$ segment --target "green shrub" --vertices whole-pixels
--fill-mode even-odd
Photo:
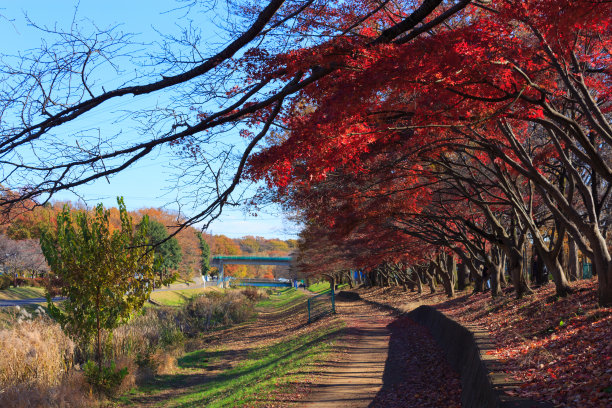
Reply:
[[[159,343],[162,348],[174,348],[183,345],[185,340],[185,337],[182,331],[177,327],[164,325],[161,329],[159,340]]]
[[[148,376],[156,374],[156,362],[154,358],[154,353],[152,349],[148,349],[140,353],[139,352],[135,358],[135,362],[138,367],[139,372],[146,372],[149,374]]]
[[[219,300],[224,298],[226,296],[226,292],[220,291],[208,291],[201,295],[201,296],[205,297],[209,299],[215,299]]]
[[[128,372],[127,366],[117,370],[115,362],[111,362],[110,365],[103,365],[101,369],[98,366],[94,361],[90,360],[82,366],[87,382],[95,388],[99,392],[111,396],[115,394],[121,385]]]
[[[9,276],[5,275],[0,275],[0,290],[4,290],[9,288],[12,283],[12,279]]]
[[[244,322],[254,315],[254,302],[250,301],[241,291],[232,291],[228,292],[208,292],[201,296],[196,297],[188,301],[180,311],[177,316],[178,324],[185,335],[190,336],[194,336],[201,332],[210,330],[220,326],[224,326]]]
[[[61,296],[61,290],[63,282],[60,278],[54,275],[52,275],[43,279],[43,285],[47,293],[49,293],[51,297]]]

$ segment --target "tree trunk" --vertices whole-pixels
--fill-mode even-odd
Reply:
[[[515,294],[518,299],[522,298],[526,294],[533,293],[527,282],[526,276],[523,272],[524,264],[524,260],[523,256],[521,252],[518,248],[512,248],[508,257],[509,263],[509,271],[512,282],[515,292]]]
[[[370,270],[367,275],[368,282],[367,283],[368,287],[372,287],[376,286],[376,269],[372,269],[374,270]]]
[[[447,260],[445,254],[442,253],[437,256],[436,260],[432,261],[436,274],[442,282],[445,292],[449,298],[454,297],[454,283],[452,277],[452,271],[449,267],[451,262],[446,262]]]
[[[407,286],[410,292],[414,292],[416,287],[416,280],[413,279],[409,276],[413,273],[409,272],[408,271],[406,282],[407,280]],[[414,274],[412,275],[417,275],[415,274]]]
[[[491,296],[495,298],[501,293],[500,283],[500,279],[501,269],[499,264],[490,263],[487,269],[489,276]]]
[[[102,357],[101,338],[101,334],[100,311],[100,287],[97,291],[96,302],[96,319],[97,341],[97,348],[96,357],[98,365],[98,374],[101,375],[102,371]]]
[[[355,285],[354,286],[353,274],[351,270],[350,269],[345,273],[347,273],[348,279],[349,288],[352,289],[353,289]]]
[[[505,265],[502,265],[500,275],[500,285],[502,288],[506,288],[508,286],[508,282]]]
[[[538,287],[544,284],[543,274],[543,263],[538,254],[535,253],[532,260],[532,264],[531,271],[532,279]],[[535,248],[532,249],[535,251]]]
[[[485,292],[484,291],[484,273],[482,274],[472,268],[470,268],[470,274],[474,282],[474,286],[473,293]]]
[[[465,290],[465,289],[467,285],[467,267],[463,262],[458,265],[458,274],[457,272],[458,278],[457,282],[458,284],[458,290],[461,291]]]
[[[445,267],[446,274],[445,274],[443,279],[448,279],[446,283],[447,287],[446,290],[448,297],[454,297],[455,293],[455,287],[457,279],[457,266],[456,259],[452,256],[448,254],[444,254],[442,258],[442,263]]]
[[[567,270],[570,281],[574,281],[579,279],[579,267],[578,248],[576,242],[570,235],[568,238],[569,253],[568,254],[568,270]]]
[[[491,295],[492,297],[496,297],[501,294],[500,279],[501,275],[503,272],[503,253],[499,247],[493,247],[490,251],[489,257],[486,261],[487,265],[486,265],[489,275]]]
[[[430,293],[436,293],[435,276],[435,266],[431,263],[430,263],[427,270],[427,277],[430,290]]]
[[[607,307],[612,306],[612,262],[608,261],[606,266],[604,262],[600,261],[602,263],[598,267],[600,272],[598,275],[598,281],[599,285],[598,290],[598,302],[600,306]]]
[[[506,271],[506,258],[507,260],[506,254],[501,247],[496,250],[498,254],[496,260],[498,264],[500,272],[499,273],[499,284],[501,290],[507,286]]]
[[[443,267],[438,267],[438,273],[443,284],[444,289],[447,296],[447,297],[451,298],[455,296],[454,287],[454,283],[452,279],[451,278],[449,271],[445,270],[445,268]]]
[[[570,293],[572,293],[572,289],[569,285],[565,272],[564,272],[557,256],[551,256],[548,254],[544,254],[543,259],[544,263],[547,267],[548,271],[553,277],[557,295],[563,297],[567,296]]]
[[[598,302],[600,306],[612,306],[612,257],[609,251],[605,240],[603,234],[599,233],[599,240],[591,241],[593,253],[592,262],[593,272],[597,271],[598,285]]]
[[[335,275],[331,274],[323,274],[322,276],[326,278],[330,285],[330,290],[334,290],[335,292],[336,284],[336,280]]]
[[[422,281],[420,277],[420,274],[415,270],[414,272],[416,284],[417,284],[417,290],[418,294],[422,294],[423,292],[423,286]]]

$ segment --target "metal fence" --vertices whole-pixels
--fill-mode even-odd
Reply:
[[[588,279],[592,278],[593,274],[592,268],[592,264],[590,263],[585,263],[587,262],[583,263],[583,279]]]
[[[317,295],[313,296],[308,299],[308,324],[319,318],[328,314],[336,314],[335,305],[335,295],[334,291],[328,290]]]

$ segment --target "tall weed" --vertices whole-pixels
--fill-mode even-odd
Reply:
[[[0,407],[40,408],[45,407],[93,407],[95,402],[88,394],[87,387],[81,374],[71,370],[75,346],[73,342],[65,335],[58,324],[45,317],[37,317],[31,320],[18,319],[12,328],[0,329],[0,400]]]
[[[100,403],[89,390],[89,386],[86,382],[82,372],[72,370],[66,374],[58,385],[50,387],[48,386],[38,386],[12,385],[7,387],[3,387],[0,393],[0,407],[7,408],[90,408],[100,406]]]
[[[56,386],[72,365],[74,343],[64,334],[59,325],[47,318],[36,318],[38,319],[20,321],[11,329],[4,329],[0,330],[0,379],[0,387],[19,385],[34,386]]]
[[[178,322],[182,332],[189,336],[194,336],[199,333],[211,330],[220,326],[226,326],[243,322],[252,317],[255,313],[254,304],[242,291],[232,291],[228,292],[210,292],[192,299],[186,303],[177,316]]]

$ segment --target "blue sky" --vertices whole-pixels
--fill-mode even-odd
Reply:
[[[16,0],[0,3],[0,14],[3,18],[0,22],[0,33],[3,39],[3,53],[15,54],[28,49],[37,48],[41,42],[48,39],[45,34],[27,24],[24,13],[33,21],[42,26],[52,27],[57,24],[66,30],[75,15],[75,7],[78,3],[77,19],[81,27],[93,23],[102,28],[120,24],[123,31],[135,34],[137,41],[146,44],[160,40],[157,31],[168,33],[179,33],[178,18],[185,16],[186,10],[178,8],[183,4],[165,0],[141,1],[111,0],[103,1],[83,0],[79,2],[68,0],[45,1],[41,0]],[[163,207],[179,211],[179,205],[176,201],[181,192],[176,190],[176,184],[172,179],[174,173],[171,164],[175,158],[165,151],[158,151],[155,155],[138,163],[107,181],[103,180],[76,189],[77,195],[68,192],[59,194],[56,199],[76,201],[83,198],[89,206],[101,202],[108,206],[116,205],[116,195],[124,196],[128,208],[133,209],[144,207]],[[236,237],[247,235],[286,238],[295,238],[298,231],[297,226],[287,220],[277,208],[268,208],[256,217],[247,216],[242,209],[231,209],[211,225],[208,232]],[[130,99],[123,99],[103,106],[99,113],[94,113],[83,126],[99,127],[105,131],[115,132],[118,125],[108,124],[111,113],[125,106],[141,102]],[[213,44],[222,42],[219,28],[209,23],[204,28],[203,33]],[[212,14],[194,14],[195,24],[203,24],[212,18],[223,19],[222,11],[216,17]],[[116,81],[124,81],[130,78],[131,72],[104,81],[108,90]],[[154,104],[164,99],[164,95],[157,95],[141,103]],[[196,210],[183,203],[181,211],[188,215]],[[135,137],[128,129],[120,128],[125,138]]]

